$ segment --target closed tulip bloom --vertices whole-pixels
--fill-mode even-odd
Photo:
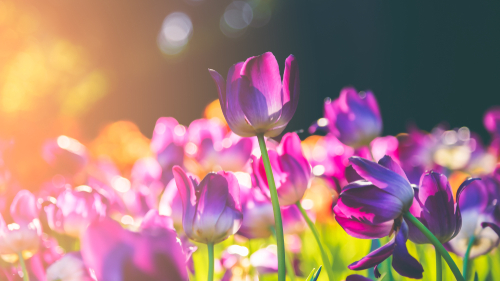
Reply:
[[[339,98],[333,101],[326,99],[324,107],[325,117],[328,121],[328,129],[343,143],[352,147],[356,148],[369,145],[371,141],[380,135],[382,130],[382,121],[379,108],[375,97],[371,91],[358,93],[353,87],[346,87],[341,90]]]
[[[6,224],[2,215],[0,213],[0,254],[5,259],[11,262],[16,262],[18,253],[22,253],[25,258],[31,257],[39,248],[42,232],[40,222],[38,218],[38,214],[39,210],[37,205],[37,201],[34,195],[30,192],[26,190],[21,190],[16,195],[10,207],[10,214],[14,221],[14,223]]]
[[[292,205],[301,200],[311,181],[312,173],[310,164],[304,156],[302,151],[300,139],[296,133],[286,133],[276,151],[269,150],[269,157],[276,185],[277,192],[280,204],[282,206]],[[262,158],[253,157],[252,167],[254,176],[258,185],[264,193],[270,198],[270,193],[264,166]]]
[[[410,213],[420,220],[441,243],[445,243],[457,236],[461,229],[462,225],[462,217],[460,211],[459,204],[455,204],[451,188],[445,175],[437,173],[431,171],[422,175],[419,186],[415,191],[415,199],[410,209]],[[413,224],[409,224],[409,238],[412,242],[420,244],[431,243]],[[456,197],[458,202],[463,190],[476,178],[472,178],[463,182],[457,191]]]
[[[169,228],[170,222],[164,220],[169,218],[157,214],[156,210],[152,210],[153,214],[147,214],[141,225],[140,232],[133,232],[123,229],[119,223],[108,218],[93,222],[88,228],[83,236],[81,250],[84,263],[95,272],[97,280],[116,281],[131,281],[135,280],[150,281],[188,281],[188,275],[186,265],[187,258],[182,249],[174,230]]]
[[[90,187],[85,186],[88,190],[83,188],[79,190],[65,190],[59,195],[55,204],[52,204],[45,207],[49,225],[55,231],[77,238],[84,232],[89,224],[96,219],[101,218],[105,216],[107,207],[105,198],[95,191],[90,189]]]
[[[379,162],[379,164],[359,157],[351,157],[350,160],[354,169],[364,180],[356,181],[349,184],[342,189],[337,204],[334,209],[337,221],[349,235],[359,238],[370,239],[388,236],[395,228],[399,227],[404,212],[409,210],[412,204],[414,191],[400,166],[388,156],[384,156]]]
[[[243,137],[249,137],[263,134],[267,137],[273,137],[279,135],[284,129],[294,114],[298,104],[299,94],[299,75],[298,66],[294,56],[290,55],[286,60],[284,73],[282,82],[277,61],[272,53],[268,52],[259,56],[251,57],[244,62],[240,62],[232,66],[229,70],[226,82],[222,76],[214,70],[208,69],[217,86],[222,111],[227,122],[232,131]]]
[[[230,172],[223,171],[216,173],[210,173],[199,183],[193,178],[188,176],[179,166],[173,167],[173,172],[177,187],[181,196],[183,207],[183,228],[186,235],[191,239],[195,241],[208,244],[221,242],[231,235],[237,232],[240,227],[243,216],[241,210],[239,191],[240,187],[236,176]]]

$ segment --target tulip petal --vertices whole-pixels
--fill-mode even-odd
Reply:
[[[240,88],[239,97],[240,106],[250,124],[257,130],[261,129],[263,130],[268,129],[269,125],[277,122],[280,117],[282,108],[281,89],[281,78],[279,70],[279,66],[273,54],[268,52],[258,56],[252,57],[246,60],[242,67],[240,72],[243,82]]]
[[[459,205],[460,205],[460,198],[462,194],[466,187],[467,187],[473,182],[477,180],[482,180],[479,178],[468,178],[461,184],[457,190],[456,195],[456,208],[455,212],[456,220],[456,228],[454,233],[452,237],[453,238],[458,235],[461,229],[462,225],[462,217]]]
[[[10,207],[10,211],[11,215],[15,222],[20,223],[27,224],[36,218],[38,218],[38,214],[39,212],[37,200],[33,194],[27,190],[21,190],[16,194]]]
[[[297,161],[298,161],[305,171],[306,170],[311,170],[310,165],[306,158],[304,156],[302,148],[301,141],[298,135],[299,134],[292,132],[294,133],[286,133],[283,137],[280,143],[283,151],[283,154],[286,154],[291,156]]]
[[[196,209],[196,196],[194,184],[192,179],[188,178],[188,176],[183,169],[178,166],[174,166],[172,170],[179,193],[182,201],[183,209],[183,227],[185,232],[188,237],[193,237],[192,227]]]
[[[414,258],[408,253],[406,246],[406,242],[408,238],[408,226],[403,219],[401,227],[395,238],[395,246],[394,250],[393,255],[392,265],[396,272],[403,276],[418,279],[422,279],[423,268],[421,264]]]
[[[285,62],[285,67],[283,79],[282,95],[282,99],[283,107],[281,116],[278,124],[287,124],[291,119],[296,111],[299,99],[299,70],[298,65],[294,56],[290,55]]]
[[[370,268],[375,266],[379,264],[385,260],[393,254],[394,249],[396,245],[394,237],[392,240],[383,246],[373,251],[364,257],[360,260],[349,265],[348,268],[352,270],[362,270]]]
[[[489,227],[500,237],[500,226],[494,223],[488,222],[485,222],[481,223],[482,228]]]
[[[390,156],[386,155],[384,155],[377,163],[385,167],[390,170],[395,172],[407,180],[409,180],[408,179],[405,173],[401,167],[401,166],[396,163]]]
[[[391,221],[378,224],[369,224],[350,217],[346,216],[337,205],[334,207],[333,211],[335,215],[335,218],[341,227],[351,236],[362,239],[368,239],[381,238],[389,235],[391,231],[393,226],[393,222]]]
[[[411,205],[413,201],[413,189],[407,179],[402,177],[401,175],[376,163],[360,157],[355,156],[349,158],[353,167],[360,176],[371,182],[376,186],[393,195],[400,199],[403,203],[405,209],[408,209]]]
[[[368,278],[360,275],[354,274],[355,275],[350,275],[346,277],[345,281],[370,281],[372,280]]]
[[[157,210],[153,209],[151,209],[151,210],[147,212],[142,221],[140,227],[141,231],[144,230],[152,230],[152,231],[169,229],[170,230],[175,230],[173,226],[173,222],[172,218],[168,217],[169,216],[160,215]]]

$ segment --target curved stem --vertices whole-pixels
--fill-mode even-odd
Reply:
[[[441,255],[437,249],[435,250],[436,262],[436,281],[442,281],[442,262]]]
[[[213,243],[209,243],[208,245],[207,243],[208,251],[209,264],[208,267],[208,275],[207,280],[209,281],[213,281],[214,275],[214,245]]]
[[[291,281],[295,281],[296,276],[292,261],[294,259],[291,259],[289,254],[285,253],[285,257],[286,269],[287,274]],[[276,232],[273,226],[270,229],[272,233],[274,238],[276,239]]]
[[[285,281],[286,277],[285,266],[285,255],[284,238],[282,222],[281,212],[276,188],[271,166],[265,142],[263,134],[257,136],[259,144],[266,173],[269,188],[270,192],[274,215],[277,245],[278,263],[278,281]]]
[[[18,252],[19,261],[22,269],[23,275],[23,281],[28,281],[30,280],[29,277],[26,267],[24,259],[21,252],[19,254]]]
[[[465,280],[467,280],[468,268],[470,265],[470,254],[473,244],[474,246],[475,238],[477,238],[473,235],[474,236],[470,237],[468,245],[466,251],[463,261],[463,276]]]
[[[414,224],[426,237],[434,246],[436,249],[444,259],[455,276],[456,280],[461,281],[465,281],[460,271],[449,254],[438,239],[434,235],[416,218],[409,212],[405,212],[403,215],[406,220]]]
[[[326,269],[329,280],[332,281],[334,280],[334,274],[328,256],[325,251],[322,245],[319,234],[314,224],[310,219],[307,214],[307,213],[303,208],[300,202],[297,202],[296,204],[302,215],[306,221],[309,227],[313,233],[320,250],[324,266]]]

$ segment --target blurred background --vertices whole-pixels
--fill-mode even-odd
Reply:
[[[210,67],[225,75],[232,64],[271,50],[283,68],[285,58],[291,53],[297,57],[300,69],[301,94],[299,107],[287,130],[305,129],[322,114],[323,100],[327,97],[335,98],[343,86],[351,85],[360,90],[373,89],[381,108],[384,124],[384,134],[396,134],[405,130],[408,123],[412,122],[424,130],[431,130],[438,122],[447,121],[451,128],[465,126],[487,138],[482,119],[485,109],[500,102],[499,80],[500,66],[500,2],[462,5],[407,3],[386,3],[378,1],[321,1],[259,0],[232,1],[226,0],[175,0],[161,1],[97,0],[0,0],[0,137],[4,139],[15,136],[18,142],[25,142],[23,153],[27,156],[26,147],[40,147],[32,144],[64,133],[85,142],[94,139],[106,124],[120,120],[131,120],[145,137],[151,137],[155,122],[160,116],[173,116],[186,125],[200,116],[205,106],[217,98],[216,88],[207,71]]]

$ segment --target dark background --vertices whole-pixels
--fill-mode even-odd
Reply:
[[[500,105],[499,77],[500,53],[500,6],[499,2],[458,4],[406,2],[368,1],[301,1],[279,0],[272,2],[272,19],[263,28],[249,28],[242,37],[234,39],[225,37],[219,29],[219,20],[230,1],[206,0],[196,7],[180,0],[86,0],[48,0],[44,1],[28,1],[49,18],[53,31],[83,46],[101,66],[110,73],[112,83],[111,92],[86,113],[83,119],[84,129],[89,138],[95,136],[104,124],[121,119],[130,120],[138,124],[145,135],[150,138],[156,119],[162,116],[174,116],[184,125],[199,117],[205,106],[217,97],[216,88],[206,69],[213,68],[225,76],[230,65],[270,50],[276,55],[281,67],[289,53],[296,56],[300,66],[301,94],[298,109],[287,130],[307,129],[312,121],[322,116],[322,105],[325,97],[336,98],[342,86],[353,85],[359,90],[372,89],[380,104],[384,125],[384,134],[395,134],[404,131],[408,122],[413,121],[422,129],[429,130],[440,122],[447,121],[451,127],[467,126],[487,138],[482,122],[484,111],[494,104]],[[156,39],[163,20],[168,14],[179,10],[189,15],[193,22],[194,30],[187,49],[178,57],[165,57],[157,48]]]

